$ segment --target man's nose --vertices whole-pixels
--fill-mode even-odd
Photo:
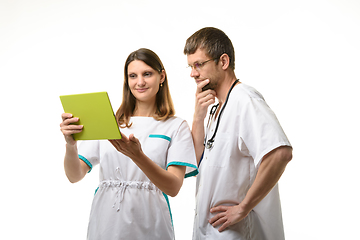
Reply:
[[[191,70],[190,76],[193,78],[199,76],[199,72],[194,68],[196,67],[192,67]]]

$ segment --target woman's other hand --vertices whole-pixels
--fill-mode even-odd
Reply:
[[[135,135],[131,134],[128,136],[130,137],[128,137],[123,134],[120,135],[122,135],[122,139],[119,139],[109,140],[110,142],[118,151],[132,159],[133,159],[133,161],[137,159],[142,153],[141,145],[138,139],[133,136]]]

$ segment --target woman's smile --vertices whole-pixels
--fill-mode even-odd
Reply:
[[[136,91],[140,93],[146,92],[148,89],[149,88],[135,88]]]

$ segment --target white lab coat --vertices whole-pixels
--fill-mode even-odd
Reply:
[[[171,212],[167,196],[154,185],[147,177],[134,163],[131,159],[120,153],[106,140],[99,141],[84,141],[80,143],[78,149],[79,157],[91,167],[100,164],[100,183],[93,200],[88,229],[88,239],[101,239],[112,240],[127,239],[138,240],[148,239],[156,240],[161,239],[170,240],[174,239]],[[179,165],[186,166],[186,177],[196,175],[197,171],[195,153],[189,126],[184,120],[174,117],[164,121],[157,121],[150,117],[132,117],[130,121],[134,124],[129,128],[121,129],[122,133],[128,136],[132,133],[139,139],[143,152],[152,160],[164,169],[171,165]]]
[[[291,146],[273,111],[267,105],[261,94],[253,88],[243,84],[238,84],[233,88],[226,106],[222,114],[219,126],[212,149],[205,149],[197,178],[196,205],[193,240],[213,239],[220,240],[249,240],[279,240],[284,239],[284,234],[281,213],[280,201],[277,184],[272,190],[250,213],[245,219],[227,229],[221,233],[207,221],[218,213],[210,214],[210,208],[220,205],[235,205],[240,203],[245,197],[255,178],[259,166],[264,155],[281,146]],[[212,137],[218,119],[211,119],[207,132],[207,140]]]

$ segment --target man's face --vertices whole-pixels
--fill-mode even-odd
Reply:
[[[217,87],[220,79],[218,65],[220,64],[216,64],[213,59],[206,55],[205,51],[201,49],[197,49],[195,53],[187,55],[187,58],[188,64],[191,68],[191,71],[190,76],[196,81],[196,85],[203,81],[207,79],[209,79],[210,82],[203,88],[203,92],[204,91],[208,89],[216,90]]]

